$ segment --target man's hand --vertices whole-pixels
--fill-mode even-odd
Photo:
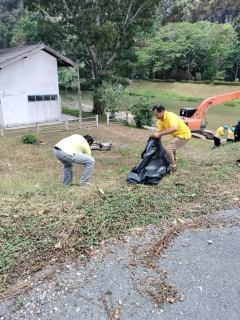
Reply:
[[[157,132],[151,135],[153,136],[150,137],[155,138],[159,138],[163,135],[161,133],[163,132]]]
[[[152,135],[153,138],[160,138],[164,135],[167,135],[172,133],[178,130],[178,126],[174,126],[170,128],[169,129],[157,132]]]

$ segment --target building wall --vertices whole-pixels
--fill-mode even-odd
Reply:
[[[40,51],[32,54],[26,57],[5,67],[0,70],[0,97],[1,101],[2,117],[0,115],[0,124],[4,126],[10,126],[40,122],[60,120],[61,115],[58,83],[57,62],[55,58],[41,50]],[[57,96],[57,100],[37,101],[29,101],[28,96],[37,96],[49,96],[47,95]]]

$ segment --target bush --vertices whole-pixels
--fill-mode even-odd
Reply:
[[[143,98],[140,98],[140,102],[137,103],[133,105],[130,109],[134,117],[134,120],[136,124],[137,128],[141,128],[144,126],[150,126],[153,124],[153,120],[152,103],[149,103],[147,99]]]
[[[28,144],[35,144],[39,143],[39,141],[38,137],[34,134],[27,134],[23,135],[21,139],[23,143]]]

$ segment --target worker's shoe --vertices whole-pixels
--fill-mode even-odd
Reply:
[[[176,167],[175,169],[171,170],[169,174],[178,174],[178,171]]]
[[[93,186],[95,185],[89,182],[84,182],[86,183],[79,183],[79,186]]]

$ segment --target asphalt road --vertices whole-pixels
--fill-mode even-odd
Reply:
[[[102,250],[100,247],[86,264],[77,266],[68,261],[63,271],[57,264],[38,274],[33,282],[29,290],[17,297],[3,300],[0,305],[0,319],[47,319],[75,319],[86,320],[90,319],[103,320],[115,319],[128,320],[233,320],[240,319],[240,209],[236,209],[212,215],[209,220],[215,221],[214,227],[191,230],[187,230],[179,234],[158,259],[155,268],[150,268],[143,263],[148,251],[142,249],[149,247],[160,235],[158,230],[153,226],[149,226],[143,229],[140,228],[131,233],[124,235],[121,240],[113,239],[111,243],[105,243]],[[161,301],[160,297],[167,286],[173,287],[177,294],[171,302]],[[216,223],[220,218],[223,223]]]

